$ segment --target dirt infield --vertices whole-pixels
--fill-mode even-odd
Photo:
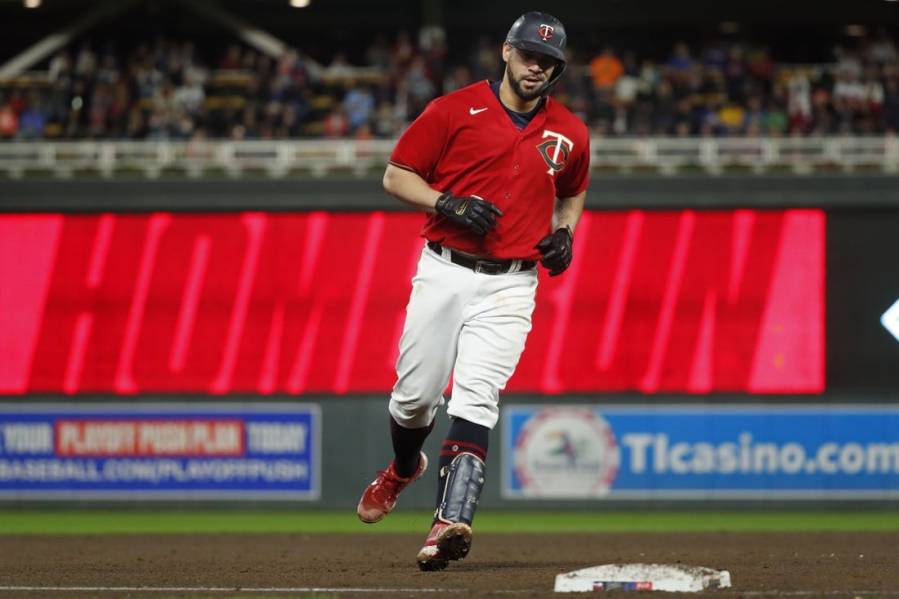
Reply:
[[[734,589],[706,593],[710,596],[744,597],[775,596],[899,597],[899,537],[896,533],[718,534],[477,535],[469,558],[437,573],[420,573],[413,560],[423,537],[397,534],[331,535],[237,535],[0,536],[0,597],[72,597],[153,596],[157,597],[238,596],[245,597],[292,596],[343,597],[478,596],[550,597],[555,574],[594,565],[629,562],[683,563],[730,570]],[[154,587],[155,591],[138,592],[133,587]],[[70,587],[90,587],[78,592]]]

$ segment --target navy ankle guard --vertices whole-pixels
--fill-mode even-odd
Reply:
[[[486,466],[482,460],[473,454],[469,453],[461,453],[455,457],[447,468],[446,481],[443,497],[437,512],[437,518],[445,522],[455,523],[460,522],[471,525],[485,481]]]

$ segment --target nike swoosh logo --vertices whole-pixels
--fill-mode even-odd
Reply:
[[[475,115],[488,109],[487,107],[476,109],[472,107],[469,111],[471,115]]]

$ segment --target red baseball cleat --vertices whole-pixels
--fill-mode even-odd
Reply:
[[[449,523],[438,521],[433,526],[426,539],[425,544],[418,553],[417,560],[420,570],[425,571],[435,571],[445,569],[449,561],[462,559],[466,557],[470,550],[472,539],[472,530],[469,525],[462,523]]]
[[[408,484],[421,477],[427,469],[428,463],[426,455],[421,451],[418,469],[413,475],[407,478],[402,478],[396,472],[393,460],[385,470],[379,471],[378,476],[364,491],[357,507],[357,514],[360,520],[366,523],[375,523],[381,520],[394,509],[398,496]]]

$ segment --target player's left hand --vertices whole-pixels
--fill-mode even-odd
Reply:
[[[542,253],[541,264],[550,271],[549,276],[556,276],[562,273],[569,267],[573,255],[572,250],[573,234],[570,227],[566,226],[558,229],[545,237],[534,247]]]

